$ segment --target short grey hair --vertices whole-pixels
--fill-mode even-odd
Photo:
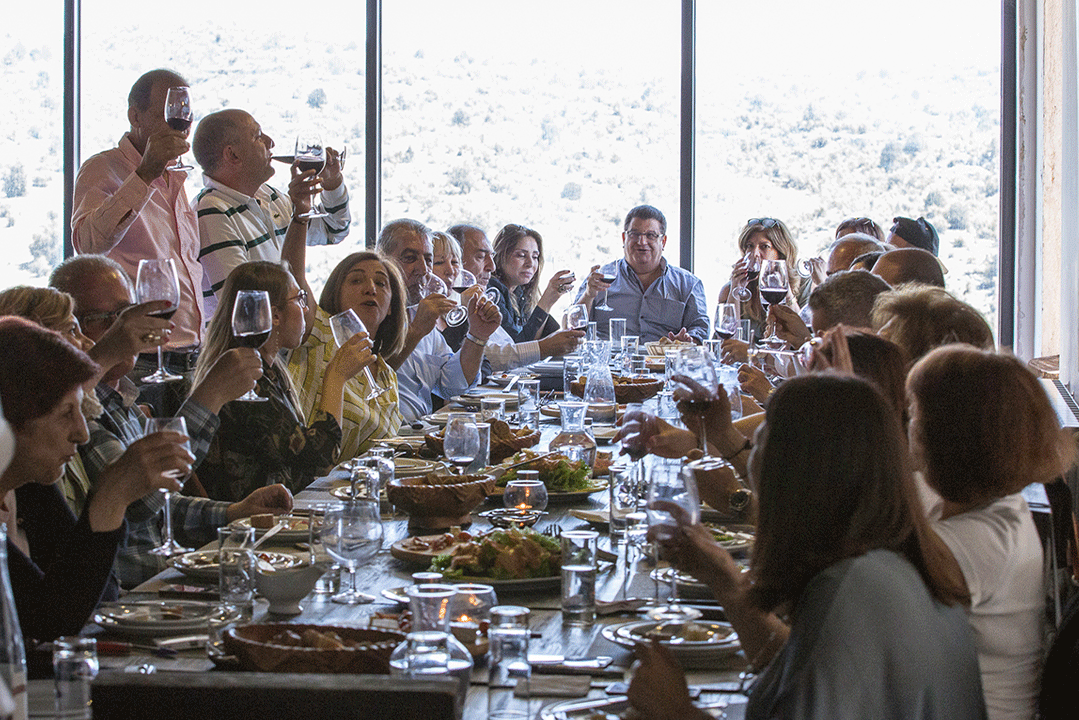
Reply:
[[[110,257],[98,254],[84,254],[68,258],[59,264],[51,273],[49,279],[49,286],[73,296],[76,300],[76,304],[81,291],[99,276],[112,272],[116,272],[130,293],[134,297],[134,285],[130,277],[121,265]]]
[[[398,248],[406,235],[418,235],[430,241],[433,232],[422,222],[410,219],[399,219],[387,223],[379,234],[376,243],[376,250],[384,255],[391,257],[395,256]]]
[[[822,331],[841,323],[846,326],[872,328],[872,310],[877,297],[882,293],[891,289],[887,282],[877,276],[863,270],[840,271],[830,276],[809,295],[808,306],[813,313],[823,319],[822,327],[814,327],[814,331]]]

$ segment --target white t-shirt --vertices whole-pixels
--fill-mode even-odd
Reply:
[[[931,525],[952,552],[962,571],[971,595],[968,617],[974,632],[989,720],[1031,719],[1034,715],[1043,650],[1046,586],[1042,548],[1028,505],[1020,493],[998,499],[984,508],[941,519],[942,501],[926,504]],[[923,499],[931,496],[923,492]]]

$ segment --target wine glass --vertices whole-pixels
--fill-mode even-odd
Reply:
[[[600,305],[595,307],[596,310],[607,311],[609,312],[614,310],[607,303],[609,287],[604,290],[603,298]],[[602,271],[602,279],[604,283],[608,283],[608,285],[612,283],[616,280],[616,276],[613,271]]]
[[[167,301],[170,305],[167,309],[153,313],[151,315],[168,320],[174,315],[178,307],[180,297],[179,284],[174,261],[170,259],[144,259],[139,261],[136,282],[136,299],[139,304],[154,301]],[[142,378],[142,382],[159,383],[181,380],[182,376],[167,371],[163,365],[163,352],[160,344],[157,349],[158,361],[158,369],[150,375]]]
[[[463,293],[469,288],[478,283],[476,277],[469,271],[463,268],[459,270],[457,275],[453,282],[452,289],[459,294]]]
[[[444,453],[448,461],[457,468],[457,474],[460,475],[475,459],[480,450],[480,441],[478,429],[471,415],[466,413],[451,413],[445,429],[444,438]]]
[[[258,349],[268,340],[272,327],[272,311],[268,292],[261,290],[239,290],[236,295],[231,320],[234,346]],[[257,394],[251,389],[235,400],[242,401],[260,402],[268,399]]]
[[[759,291],[762,307],[767,317],[769,305],[776,304],[781,304],[787,296],[789,289],[786,264],[785,260],[766,260],[762,265],[759,280]],[[771,334],[762,340],[760,344],[775,348],[784,346],[786,342],[777,336],[774,324]]]
[[[587,307],[582,304],[575,304],[570,306],[564,313],[563,318],[563,324],[564,328],[569,330],[587,327],[589,320],[589,312]]]
[[[761,268],[761,262],[759,257],[751,250],[747,250],[743,258],[746,265],[747,275],[745,281],[732,290],[732,295],[739,301],[746,302],[752,298],[752,292],[749,287],[752,282],[758,279]]]
[[[648,498],[646,506],[649,528],[649,535],[657,545],[657,561],[659,544],[672,540],[677,536],[679,523],[693,524],[700,521],[700,504],[698,491],[693,472],[682,465],[680,460],[666,460],[658,462],[653,466],[648,488]],[[672,565],[669,576],[670,588],[667,603],[650,608],[647,613],[650,618],[662,624],[683,624],[699,617],[701,612],[679,604],[677,593],[677,572]],[[682,509],[684,517],[680,519],[671,513],[672,505]]]
[[[170,556],[191,551],[175,541],[173,537],[171,511],[171,491],[166,488],[161,488],[164,498],[164,513],[161,544],[149,550],[150,554]],[[166,418],[147,418],[144,430],[144,436],[166,431],[188,435],[185,418],[179,416]],[[177,470],[169,472],[168,476],[182,482],[186,479],[186,475]],[[190,440],[185,440],[183,446],[190,452]]]
[[[346,343],[351,337],[360,332],[370,334],[362,321],[353,310],[350,308],[330,318],[331,330],[336,344],[339,348]],[[369,401],[388,391],[390,388],[377,386],[369,366],[364,368],[364,373],[369,385],[372,389],[368,394],[365,399]]]
[[[189,88],[182,86],[168,88],[164,109],[164,114],[166,122],[171,129],[187,134],[193,122]],[[180,157],[177,157],[176,164],[169,168],[174,170],[187,171],[194,169],[192,166],[182,162]]]
[[[331,598],[334,603],[353,605],[374,602],[374,597],[358,591],[356,585],[356,568],[373,557],[380,550],[383,532],[377,496],[373,499],[358,499],[354,497],[350,502],[333,504],[325,513],[319,532],[319,538],[328,555],[349,570],[349,587]]]
[[[739,324],[739,314],[736,305],[732,303],[722,303],[717,305],[716,312],[713,337],[716,339],[725,340],[732,338],[737,333]]]
[[[672,379],[681,377],[694,382],[690,384],[683,380],[678,383],[691,394],[686,401],[691,412],[695,412],[700,416],[699,431],[700,449],[708,456],[708,450],[705,423],[705,417],[718,396],[718,384],[716,371],[710,353],[703,347],[695,346],[682,349],[675,357],[672,363]]]
[[[321,173],[325,166],[326,156],[325,148],[319,135],[315,133],[302,133],[297,137],[295,153],[295,164],[302,173],[313,169],[316,173]],[[297,217],[304,219],[311,219],[327,217],[327,213],[321,210],[317,194],[311,198],[311,210]]]

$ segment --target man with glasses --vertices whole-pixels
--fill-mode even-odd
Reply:
[[[280,261],[287,232],[302,233],[308,246],[336,244],[348,235],[351,218],[339,153],[328,147],[323,171],[294,172],[286,195],[266,184],[274,175],[271,151],[275,144],[250,114],[240,109],[226,109],[208,115],[200,121],[192,140],[193,153],[204,173],[204,188],[195,199],[201,244],[199,259],[204,269],[203,298],[207,314],[211,315],[217,304],[216,293],[236,266],[252,260]],[[321,191],[326,217],[306,218],[314,196]]]
[[[706,301],[702,281],[691,273],[668,263],[663,256],[666,240],[666,221],[662,212],[647,204],[632,209],[626,216],[622,238],[625,258],[601,266],[593,266],[589,276],[580,288],[576,302],[590,307],[590,319],[596,322],[600,339],[608,339],[610,318],[624,318],[626,322],[625,334],[638,336],[641,342],[655,342],[662,338],[692,340],[699,344],[707,337],[709,326]],[[608,311],[596,307],[595,299],[605,289]],[[604,277],[615,279],[609,283],[604,281]]]
[[[146,417],[135,403],[138,390],[124,374],[134,362],[134,353],[167,338],[169,322],[146,315],[154,303],[135,305],[131,283],[120,264],[102,255],[82,255],[66,260],[53,271],[49,285],[74,297],[76,318],[82,323],[85,336],[110,350],[97,353],[102,364],[115,357],[118,362],[94,389],[103,411],[99,417],[89,421],[90,441],[78,448],[92,486],[103,469],[122,455],[128,446],[144,435]],[[217,413],[223,404],[251,389],[262,372],[257,350],[236,347],[223,355],[177,411],[186,421],[196,468],[205,456],[218,425]],[[291,508],[291,496],[282,485],[259,488],[239,503],[226,503],[178,494],[173,497],[172,520],[179,541],[198,547],[212,540],[217,527],[253,514],[285,512]],[[148,552],[161,543],[160,529],[163,513],[163,496],[159,493],[151,493],[127,508],[128,535],[114,566],[124,588],[135,586],[164,569],[167,558]]]

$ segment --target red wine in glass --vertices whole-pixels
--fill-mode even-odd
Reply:
[[[734,336],[734,331],[728,331],[721,329],[717,329],[714,334],[714,339],[728,340]]]
[[[603,282],[610,284],[616,280],[616,276],[613,274],[604,274],[602,278]]]
[[[453,286],[453,290],[458,293],[462,293],[466,291],[470,286],[465,285],[463,286]]]
[[[173,308],[166,310],[146,314],[149,316],[161,318],[167,320],[171,320],[177,309],[178,308],[173,307]]]
[[[760,270],[759,269],[753,270],[747,270],[747,284],[755,282],[759,279]]]
[[[317,173],[320,173],[323,169],[325,165],[324,161],[320,161],[305,159],[300,159],[295,162],[297,167],[301,172],[301,173],[313,170]]]
[[[759,291],[763,301],[770,305],[782,303],[787,294],[787,288],[761,288]]]
[[[192,120],[188,118],[172,117],[166,120],[167,124],[174,130],[182,132],[187,132],[190,128],[192,124]]]
[[[190,129],[193,119],[189,88],[182,86],[174,86],[167,90],[164,110],[164,115],[167,125],[174,130],[186,133]],[[189,171],[194,168],[182,162],[181,158],[177,158],[177,162],[169,169]]]
[[[234,335],[234,345],[238,347],[252,348],[256,349],[262,346],[269,338],[270,333],[268,330],[263,332],[257,332]]]

